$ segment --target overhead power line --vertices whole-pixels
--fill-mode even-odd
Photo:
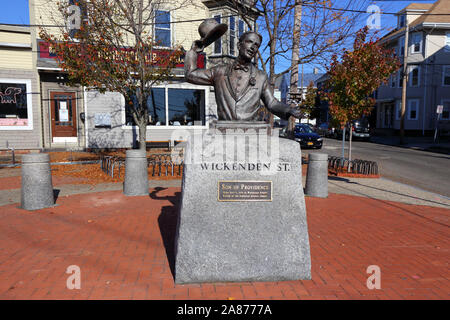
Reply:
[[[322,6],[321,5],[320,9],[345,12],[361,13],[372,14],[372,12],[368,12],[363,10],[350,9],[342,8],[338,8]],[[429,16],[450,16],[450,12],[446,13],[423,13],[420,15]],[[383,15],[397,15],[400,13],[396,12],[385,12],[381,11],[380,14]],[[317,8],[317,6],[314,6],[310,4],[304,4],[302,5],[311,8]]]
[[[39,24],[21,24],[1,23],[0,21],[0,25],[8,26],[23,27],[31,27],[54,28],[58,28],[65,27],[65,25]],[[335,11],[368,14],[372,14],[372,12],[368,12],[363,10],[340,8],[321,6],[320,9]],[[159,22],[145,23],[142,25],[174,24],[182,23],[201,22],[206,19],[203,18],[201,19],[179,20],[175,21],[165,22]],[[429,16],[450,16],[450,12],[446,13],[423,13],[420,15]],[[398,13],[392,12],[384,12],[382,11],[378,14],[385,15],[398,15]],[[238,17],[240,14],[230,14],[232,15],[221,16],[221,18]],[[317,9],[318,7],[311,4],[303,4],[304,7],[307,7]],[[129,26],[125,24],[121,26]]]
[[[56,28],[62,28],[66,27],[66,25],[62,25],[42,24],[19,24],[1,23],[0,21],[0,25],[6,26],[25,27],[34,27],[51,28],[55,27]],[[196,22],[202,22],[206,19],[204,18],[200,19],[182,20],[166,22],[161,22],[143,23],[143,25],[148,25],[169,24],[185,23]],[[221,16],[221,18],[238,17],[239,17],[239,14],[233,14],[235,15],[231,15]],[[125,24],[119,25],[121,26],[129,26],[131,25]]]

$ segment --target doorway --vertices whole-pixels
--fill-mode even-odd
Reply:
[[[394,104],[390,103],[389,104],[385,104],[384,109],[384,128],[392,128],[393,126],[394,107]]]
[[[64,141],[71,141],[76,142],[77,138],[77,113],[76,92],[50,92],[50,100],[52,137],[54,142],[58,142],[62,138],[70,138]]]

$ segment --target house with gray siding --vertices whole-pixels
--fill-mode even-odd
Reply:
[[[392,48],[403,64],[406,28],[407,23],[409,26],[409,35],[407,61],[407,73],[405,128],[407,133],[424,135],[431,132],[438,126],[443,130],[449,130],[450,122],[450,0],[440,0],[433,3],[412,3],[397,13],[398,21],[397,28],[380,39],[388,48]],[[380,87],[377,92],[376,119],[377,128],[389,132],[394,132],[400,129],[402,93],[402,67],[400,70],[391,76],[388,83]],[[443,111],[439,120],[436,111],[438,105],[443,105]]]
[[[32,58],[32,52],[31,33],[30,28],[5,25],[0,25],[0,150],[4,151],[10,149],[38,149],[42,146],[41,123],[41,117],[38,92],[39,88],[38,76],[36,71],[33,67]]]

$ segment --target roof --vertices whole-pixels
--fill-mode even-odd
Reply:
[[[420,10],[427,11],[422,13],[420,17],[413,21],[408,27],[413,28],[430,24],[448,24],[450,27],[450,0],[439,0],[434,3],[430,4],[419,3],[415,3],[411,4],[400,11],[399,13],[403,12],[408,11]],[[402,27],[404,28],[393,30],[384,36],[383,36],[382,40],[387,41],[385,40],[391,39],[399,35],[403,35],[406,31],[406,27]]]
[[[19,33],[23,33],[30,34],[31,32],[30,28],[29,27],[19,26],[10,25],[0,24],[0,31],[15,32]]]
[[[433,3],[412,3],[400,11],[399,13],[406,11],[416,11],[414,10],[421,11],[428,11],[433,5]]]
[[[411,23],[410,27],[417,26],[424,23],[440,24],[438,23],[450,23],[450,0],[439,0],[434,3],[426,13],[422,15]]]

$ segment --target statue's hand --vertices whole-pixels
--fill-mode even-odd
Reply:
[[[192,45],[191,50],[193,50],[197,53],[199,53],[203,52],[204,46],[202,41],[200,40],[195,40]]]
[[[296,108],[291,108],[289,112],[291,116],[296,117],[294,118],[301,119],[303,117],[303,113],[299,107],[294,107]]]

